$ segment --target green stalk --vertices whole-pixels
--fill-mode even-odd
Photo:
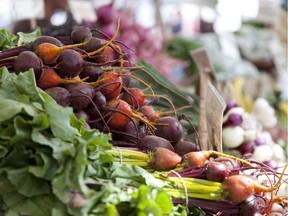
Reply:
[[[188,198],[195,198],[199,199],[212,200],[217,201],[221,200],[221,193],[199,193],[187,192]],[[168,193],[171,196],[175,198],[180,198],[184,199],[186,198],[184,190],[181,190],[173,188],[164,188],[164,191]]]
[[[182,177],[182,178],[185,182],[189,182],[202,185],[211,186],[218,186],[218,187],[222,186],[222,183],[218,182],[211,181],[203,179],[194,178]],[[178,177],[168,177],[170,178],[174,181],[182,182],[180,178]]]
[[[141,152],[133,150],[125,149],[115,148],[110,149],[112,150],[107,150],[107,152],[114,156],[116,156],[120,158],[122,154],[122,158],[138,159],[139,160],[146,161],[150,161],[150,158],[148,154]]]
[[[145,167],[149,167],[149,163],[144,161],[125,161],[126,160],[122,161],[123,164],[138,165],[136,166]],[[120,162],[120,161],[121,160],[117,161]]]
[[[185,187],[186,186],[188,192],[199,193],[221,193],[222,189],[221,187],[210,186],[200,185],[196,184],[198,185],[192,184],[194,183],[185,182],[185,186],[184,186],[181,181],[181,183],[175,183],[173,184],[174,188],[183,189],[185,189]]]

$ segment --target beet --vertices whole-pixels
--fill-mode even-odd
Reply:
[[[84,122],[89,122],[90,118],[90,117],[85,111],[81,110],[73,113],[75,114],[75,115],[78,119],[82,118],[86,121]]]
[[[73,107],[73,110],[76,111],[82,110],[86,108],[91,102],[93,97],[94,97],[94,91],[92,87],[85,83],[73,83],[75,84],[70,84],[66,86],[66,88],[69,92],[71,95],[71,102],[70,106]]]
[[[146,135],[145,126],[141,124],[139,124],[139,121],[129,121],[125,126],[121,128],[121,132],[124,132],[118,135],[118,138],[119,140],[128,142],[137,143]]]
[[[158,147],[160,147],[168,149],[174,152],[174,148],[173,147],[169,141],[161,137],[156,136],[152,135],[147,135],[143,137],[140,142],[139,147],[148,150],[153,150]]]
[[[99,91],[95,91],[94,96],[92,99],[92,103],[89,104],[85,109],[86,113],[87,112],[91,119],[95,119],[100,117],[101,113],[99,112],[101,111],[105,108],[106,104],[106,99],[104,95]]]
[[[57,72],[60,77],[65,78],[71,78],[75,77],[80,74],[83,68],[83,63],[84,61],[79,53],[74,50],[70,49],[67,49],[60,52],[56,61],[57,61]]]
[[[100,67],[92,66],[84,66],[84,67],[79,76],[82,80],[83,79],[88,77],[89,78],[85,80],[88,82],[93,82],[97,80],[100,75],[104,72]]]
[[[34,52],[30,51],[24,51],[20,53],[15,60],[15,61],[13,65],[14,71],[17,74],[21,73],[19,72],[24,72],[30,69],[31,67],[34,71],[34,72],[36,80],[39,79],[43,71],[43,63],[42,61]]]
[[[86,39],[85,42],[88,42],[83,45],[83,49],[87,52],[92,52],[99,49],[100,48],[106,44],[100,39],[95,37],[93,37]]]
[[[84,42],[87,38],[91,38],[92,36],[91,30],[87,27],[86,26],[82,26],[77,28],[71,32],[71,39],[72,39],[74,43],[79,43]]]
[[[241,203],[240,204],[240,215],[243,216],[255,216],[255,214],[257,214],[259,210],[258,201],[257,203],[257,198],[253,195],[249,197],[246,200]]]
[[[190,152],[197,151],[201,151],[200,146],[199,146],[195,143],[190,141],[182,140],[178,141],[174,146],[175,152],[179,154],[180,156],[184,156],[186,154]]]
[[[55,45],[59,47],[63,46],[62,42],[56,38],[52,36],[48,36],[44,35],[46,36],[42,36],[38,38],[33,41],[33,50],[36,50],[39,45],[43,43],[50,43]]]
[[[152,151],[150,163],[151,163],[151,167],[157,171],[168,171],[174,169],[180,163],[182,158],[176,153],[166,148],[158,147]]]
[[[227,177],[229,173],[228,169],[225,164],[215,161],[209,161],[207,165],[206,175],[206,179],[212,181],[221,182]]]
[[[71,96],[70,92],[66,89],[62,87],[52,87],[45,90],[45,92],[51,96],[58,104],[64,107],[69,106],[71,102]]]
[[[161,117],[156,120],[156,126],[157,130],[155,131],[156,135],[164,138],[173,143],[177,142],[182,139],[183,133],[183,128],[179,121],[175,118],[171,116],[163,116],[165,117]]]

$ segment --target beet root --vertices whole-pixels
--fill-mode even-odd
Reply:
[[[157,171],[168,171],[173,169],[180,163],[182,158],[176,153],[168,149],[160,147],[156,148],[155,149],[155,150],[151,152],[151,162],[150,160],[151,167]]]
[[[147,135],[142,138],[140,143],[140,147],[150,151],[156,149],[154,148],[160,147],[164,148],[169,149],[169,150],[174,152],[174,148],[173,147],[169,141],[161,137],[156,136],[152,135]]]

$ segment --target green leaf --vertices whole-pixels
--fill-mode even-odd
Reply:
[[[15,169],[11,169],[7,170],[7,176],[10,181],[17,191],[18,192],[26,197],[31,197],[39,195],[49,194],[50,192],[50,187],[47,181],[43,180],[45,179],[38,178],[28,172],[28,167],[23,167],[25,168]]]
[[[168,194],[163,191],[158,191],[157,195],[156,200],[155,200],[157,204],[158,204],[161,209],[162,213],[167,214],[170,212],[173,207],[173,204],[170,197],[169,198]]]
[[[0,195],[5,195],[3,194],[12,193],[10,192],[15,191],[14,187],[13,186],[9,180],[5,175],[0,175]]]
[[[73,111],[71,107],[68,107],[64,108],[56,103],[46,102],[45,100],[44,108],[49,118],[49,121],[52,132],[54,136],[66,141],[73,141],[78,132],[78,130],[71,125],[70,121],[72,114],[73,116]]]
[[[16,78],[17,77],[15,73],[10,73],[6,67],[1,67],[0,70],[0,98],[3,98],[14,99],[18,98],[19,94],[15,87],[14,81]]]
[[[29,33],[18,32],[17,34],[19,37],[17,44],[19,46],[32,43],[35,40],[39,37],[41,36],[41,30],[38,26],[33,32]]]
[[[152,200],[151,201],[151,196],[148,194],[151,192],[149,188],[145,185],[141,185],[139,189],[138,194],[137,200],[138,202],[137,207],[138,211],[139,211],[137,215],[143,215],[143,216],[147,215],[162,216],[163,214],[160,207]]]
[[[159,188],[164,186],[164,182],[159,179],[156,179],[152,174],[148,172],[144,169],[138,166],[132,165],[123,165],[119,163],[113,163],[113,166],[109,169],[111,169],[111,174],[110,178],[115,179],[116,179],[116,184],[139,186],[142,184],[145,184],[150,187],[159,187]]]
[[[36,154],[41,158],[41,162],[39,162],[38,166],[29,166],[29,173],[31,173],[37,177],[42,178],[43,178],[50,181],[54,178],[57,171],[59,167],[59,165],[55,159],[51,157],[51,152],[46,149],[46,153],[43,148],[42,149],[38,149],[36,150]]]
[[[12,121],[8,121],[10,122],[7,122],[7,125],[2,124],[2,126],[0,128],[0,139],[2,139],[3,141],[2,145],[3,143],[4,145],[4,140],[8,141],[10,142],[10,140],[14,137],[15,133],[15,129]]]
[[[0,159],[4,157],[5,157],[8,152],[7,148],[1,145],[0,146]]]
[[[53,156],[53,158],[60,162],[65,160],[65,157],[69,155],[74,155],[75,151],[73,143],[67,142],[55,137],[49,133],[45,132],[47,131],[42,132],[37,129],[33,129],[31,137],[34,142],[45,146],[49,146],[52,150],[53,154],[50,156]]]
[[[55,199],[53,196],[49,195],[33,196],[35,197],[28,198],[20,194],[13,192],[10,193],[3,196],[3,199],[8,208],[9,209],[13,209],[12,213],[13,212],[17,212],[18,214],[16,215],[22,214],[20,215],[39,216],[51,216],[53,207],[55,207]]]
[[[15,144],[9,149],[9,153],[3,158],[1,159],[0,168],[0,173],[3,169],[4,171],[6,167],[12,167],[15,169],[16,169],[28,166],[30,162],[33,155],[32,151],[26,149],[24,144],[20,143],[19,144]]]
[[[19,94],[25,95],[30,97],[31,101],[41,103],[43,103],[43,99],[41,96],[40,92],[41,90],[37,87],[34,73],[33,69],[29,69],[28,71],[21,73],[19,73],[15,81],[15,86]]]
[[[25,104],[14,100],[3,98],[0,101],[0,123],[8,120],[12,118],[16,115],[22,113],[29,114],[27,115],[33,116],[37,114],[37,111],[30,105]],[[9,110],[9,112],[6,111]]]
[[[24,141],[27,140],[31,140],[31,120],[30,122],[26,120],[22,117],[20,116],[16,116],[14,119],[14,120],[15,136],[11,139],[11,143],[15,143],[19,142],[19,143]]]
[[[87,189],[84,183],[84,174],[86,167],[88,161],[87,160],[86,149],[85,144],[81,143],[77,146],[77,149],[76,154],[74,158],[72,157],[68,158],[63,162],[62,167],[59,168],[59,172],[52,181],[53,191],[53,192],[62,202],[68,204],[71,198],[71,192],[76,191],[85,194],[87,193]]]
[[[0,50],[8,49],[15,46],[16,45],[16,41],[17,37],[9,31],[4,29],[0,29]]]

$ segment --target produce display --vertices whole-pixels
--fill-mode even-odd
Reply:
[[[193,119],[184,115],[186,111],[194,112],[196,104],[188,100],[185,93],[167,88],[162,88],[162,93],[154,91],[159,80],[152,85],[145,77],[154,77],[141,65],[132,63],[123,48],[128,46],[115,39],[121,26],[119,19],[116,31],[112,37],[104,39],[93,36],[93,30],[86,27],[79,27],[72,32],[69,38],[59,38],[34,34],[15,36],[5,32],[1,34],[0,71],[0,210],[7,215],[27,215],[31,216],[62,215],[222,215],[240,215],[269,214],[273,212],[283,213],[287,212],[287,197],[278,194],[279,187],[287,186],[287,179],[283,181],[288,164],[281,165],[281,171],[258,161],[209,150],[202,150],[197,141],[197,132],[192,133],[195,140],[191,140],[191,128],[195,127]],[[181,102],[176,103],[168,95],[178,95]]]
[[[165,40],[160,30],[159,26],[150,27],[146,27],[134,21],[134,13],[131,9],[127,8],[115,8],[115,1],[112,0],[110,3],[106,4],[100,6],[95,9],[95,13],[97,17],[97,20],[94,24],[99,30],[105,34],[105,35],[94,33],[96,36],[106,38],[111,37],[115,34],[117,27],[117,18],[120,17],[121,19],[121,27],[116,38],[116,40],[122,41],[126,46],[122,47],[123,51],[127,52],[127,56],[131,62],[135,63],[139,60],[144,60],[150,64],[159,71],[159,72],[167,77],[172,77],[173,70],[174,70],[180,67],[188,68],[188,63],[180,59],[167,54],[167,52],[163,52],[164,40]],[[107,14],[112,14],[108,18]],[[87,24],[88,26],[92,24]]]

